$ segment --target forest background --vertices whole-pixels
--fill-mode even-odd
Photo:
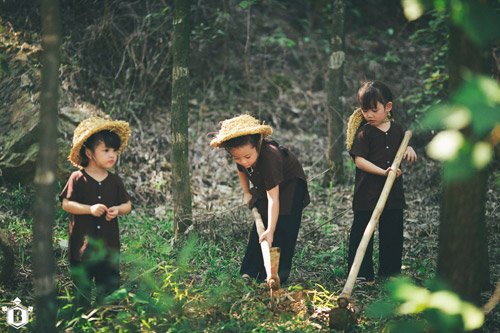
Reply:
[[[117,169],[132,196],[134,213],[121,219],[123,289],[116,293],[114,302],[83,313],[73,307],[66,251],[68,217],[61,209],[57,210],[53,242],[57,264],[57,329],[75,331],[328,331],[327,315],[347,276],[346,249],[350,224],[354,166],[344,152],[344,181],[324,184],[328,143],[327,86],[334,1],[206,1],[193,3],[190,10],[189,101],[189,159],[193,205],[193,224],[183,236],[173,237],[171,119],[173,4],[167,1],[60,1],[62,35],[60,76],[58,190],[63,186],[70,171],[66,158],[75,125],[90,114],[103,114],[129,121],[134,131]],[[345,63],[341,101],[344,123],[356,105],[355,94],[360,82],[374,78],[388,83],[396,94],[395,119],[416,131],[412,143],[420,159],[415,165],[404,165],[407,202],[403,275],[435,292],[444,286],[433,280],[436,274],[442,181],[440,163],[427,157],[425,148],[435,133],[425,126],[425,117],[437,103],[448,99],[449,15],[436,9],[409,23],[399,1],[350,1],[345,2]],[[250,113],[274,127],[274,138],[292,150],[303,164],[309,180],[312,204],[305,210],[291,280],[272,301],[263,286],[244,284],[237,275],[252,218],[243,208],[235,168],[225,152],[209,149],[210,133],[217,131],[220,121],[240,113]],[[24,304],[34,304],[32,258],[34,189],[31,183],[36,165],[41,59],[40,10],[28,0],[0,2],[0,124],[2,129],[0,207],[1,228],[15,258],[13,273],[0,288],[2,305],[20,297]],[[414,285],[402,280],[385,286],[385,281],[379,281],[373,286],[355,286],[354,296],[360,317],[354,331],[370,332],[405,324],[418,331],[424,321],[435,321],[436,332],[464,325],[462,316],[431,309],[416,317],[396,316],[397,290]],[[499,281],[498,223],[500,202],[498,160],[492,159],[485,194],[485,219],[489,253],[489,281]],[[487,76],[499,81],[499,47],[488,47]],[[483,331],[497,332],[500,322],[499,314],[493,311],[486,316]],[[481,295],[480,305],[485,304],[492,294],[492,287]]]

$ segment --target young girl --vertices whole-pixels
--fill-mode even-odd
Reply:
[[[261,250],[259,243],[265,240],[272,246],[280,247],[281,253],[278,274],[281,282],[285,282],[289,278],[294,251],[302,217],[302,211],[310,201],[305,175],[301,165],[293,154],[274,141],[265,138],[272,133],[272,127],[261,124],[258,120],[249,115],[241,115],[222,122],[221,129],[209,145],[215,148],[224,147],[232,157],[236,164],[240,183],[243,191],[243,200],[246,205],[257,208],[266,226],[266,230],[259,239],[255,224],[251,230],[245,255],[241,265],[240,274],[245,278],[251,277],[261,281],[266,280],[266,275]],[[255,186],[250,189],[249,181]]]
[[[120,245],[118,223],[117,216],[128,214],[131,210],[131,201],[122,181],[119,177],[107,171],[114,166],[121,151],[126,147],[131,132],[128,123],[121,121],[115,121],[94,117],[82,121],[74,131],[73,145],[68,158],[70,162],[81,170],[72,174],[60,196],[64,210],[72,214],[69,229],[69,257],[72,275],[77,291],[77,300],[80,304],[90,305],[91,281],[95,280],[98,301],[118,288],[120,278],[118,257]]]
[[[404,130],[399,124],[392,120],[391,113],[393,106],[393,95],[389,88],[383,83],[379,81],[371,81],[363,84],[358,91],[357,98],[360,106],[349,119],[347,134],[347,148],[356,165],[355,184],[353,203],[354,219],[350,234],[348,263],[350,270],[359,244],[378,200],[391,166],[404,135]],[[395,181],[382,214],[379,221],[379,268],[378,275],[382,277],[400,274],[403,244],[403,210],[405,203],[401,170],[397,169],[398,177]],[[359,280],[369,282],[374,282],[374,273],[372,256],[373,252],[373,237],[369,244],[358,274]],[[409,146],[404,155],[404,159],[413,163],[417,157],[415,151]]]

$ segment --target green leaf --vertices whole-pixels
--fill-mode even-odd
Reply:
[[[396,308],[396,304],[394,302],[388,301],[376,301],[368,306],[366,313],[368,317],[373,319],[386,318],[392,315],[394,312]]]
[[[412,21],[417,19],[423,15],[426,9],[426,6],[424,1],[418,0],[402,0],[401,3],[403,8],[404,14],[407,19],[407,20]]]
[[[463,302],[462,307],[462,315],[464,326],[466,330],[472,330],[480,328],[484,322],[484,315],[482,311],[474,305],[467,302]]]
[[[462,1],[451,1],[452,7],[452,20],[455,24],[463,29],[473,42],[483,48],[496,41],[500,38],[500,28],[499,30],[500,15],[498,11],[484,3],[477,1]]]

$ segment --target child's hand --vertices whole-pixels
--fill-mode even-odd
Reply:
[[[108,209],[105,205],[101,204],[95,204],[90,207],[91,215],[98,217],[102,216],[103,214],[107,212]]]
[[[266,229],[261,235],[259,238],[259,243],[262,243],[265,239],[268,243],[270,248],[272,245],[274,233],[270,231],[272,230]]]
[[[389,174],[389,172],[393,169],[390,167],[386,169],[385,174],[387,177]],[[398,168],[396,172],[396,176],[398,177],[400,176],[402,172],[401,173],[401,169]]]
[[[249,205],[251,201],[252,197],[252,194],[248,192],[244,193],[243,194],[243,203],[249,208],[250,208]]]
[[[108,208],[106,216],[106,220],[109,221],[110,221],[118,216],[119,212],[119,211],[118,207],[114,206],[109,208]]]
[[[417,159],[417,155],[413,148],[410,146],[408,146],[404,154],[403,158],[407,161],[411,163],[415,162]]]

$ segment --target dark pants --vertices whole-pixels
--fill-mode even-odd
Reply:
[[[281,250],[278,274],[282,283],[286,282],[291,272],[292,261],[302,217],[303,202],[306,190],[306,186],[305,182],[299,179],[295,188],[292,210],[289,215],[279,215],[273,239],[272,247],[279,247]],[[246,274],[260,281],[264,281],[266,276],[261,249],[255,223],[253,223],[249,238],[245,255],[240,270],[240,274]],[[268,219],[267,214],[267,209],[258,209],[266,228]]]
[[[120,282],[119,261],[117,252],[113,257],[108,256],[99,260],[90,260],[79,262],[71,261],[71,276],[75,286],[76,292],[76,302],[78,306],[90,307],[92,290],[92,282],[95,281],[96,289],[96,302],[101,302],[103,298],[109,295],[119,288]]]
[[[401,268],[403,244],[403,209],[396,209],[394,210],[384,210],[379,219],[379,270],[378,275],[382,277],[387,276],[397,275],[401,273]],[[373,211],[355,211],[353,224],[351,229],[349,243],[349,254],[348,261],[350,270],[359,244]],[[367,248],[364,258],[359,271],[358,276],[370,280],[374,280],[373,255],[373,235]]]

